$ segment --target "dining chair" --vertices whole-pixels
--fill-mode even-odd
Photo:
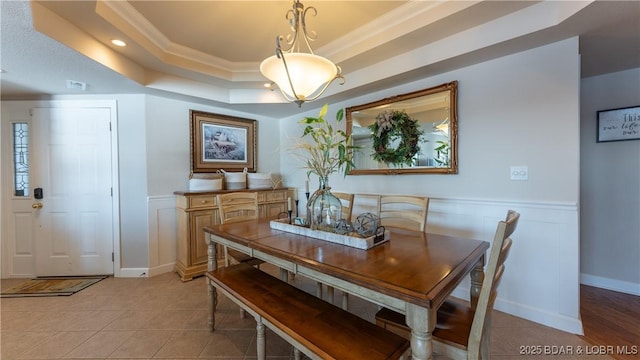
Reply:
[[[506,219],[498,223],[476,308],[459,301],[447,299],[438,310],[435,328],[432,333],[434,345],[434,352],[455,360],[489,359],[490,330],[491,315],[497,294],[497,288],[504,273],[505,268],[504,264],[512,244],[511,236],[516,229],[520,214],[514,210],[509,210]],[[383,308],[376,315],[376,324],[410,339],[410,329],[406,324],[405,316],[387,308]]]
[[[429,202],[429,198],[425,197],[404,195],[381,195],[378,202],[378,215],[382,226],[387,227],[404,229],[424,232],[426,227],[426,222]]]
[[[380,194],[373,194],[359,193],[355,194],[352,209],[352,217],[356,218],[360,215],[366,213],[372,213],[376,215],[378,214]]]
[[[259,215],[257,196],[257,192],[232,192],[217,195],[217,200],[218,210],[220,217],[221,224],[257,219]],[[238,263],[246,263],[257,267],[264,262],[241,252],[232,249],[228,249],[225,245],[223,248],[225,266],[229,266],[232,260]]]
[[[342,212],[342,218],[351,221],[353,209],[354,197],[354,193],[337,192],[331,191],[332,194],[337,197],[341,201],[342,205],[341,214]]]
[[[259,210],[257,196],[257,192],[232,192],[230,193],[220,194],[216,195],[219,215],[221,224],[238,222],[256,219],[259,217]],[[229,267],[233,259],[234,262],[248,264],[259,268],[263,261],[236,250],[223,246],[224,260],[225,267]],[[240,308],[240,317],[245,319],[245,311]]]
[[[337,192],[331,191],[331,193],[339,199],[341,200],[342,206],[341,210],[342,218],[351,221],[353,211],[354,199],[355,195],[352,193],[341,192]],[[344,292],[342,294],[342,308],[347,311],[348,308],[348,294]],[[327,296],[332,302],[334,295],[334,288],[327,285]],[[322,283],[318,282],[317,285],[317,297],[322,298],[323,291],[322,288]]]

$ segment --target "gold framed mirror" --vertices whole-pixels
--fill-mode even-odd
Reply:
[[[458,169],[457,160],[457,81],[448,83],[422,90],[391,97],[365,104],[345,108],[347,122],[346,127],[347,134],[352,136],[354,146],[360,146],[354,157],[355,169],[349,172],[349,175],[423,173],[448,174],[457,174]]]

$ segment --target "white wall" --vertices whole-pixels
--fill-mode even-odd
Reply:
[[[581,195],[580,199],[581,275],[582,283],[637,295],[640,295],[640,141],[626,141],[597,143],[597,111],[625,107],[640,106],[640,68],[583,79],[581,86]]]
[[[357,193],[398,193],[426,195],[432,197],[428,219],[428,231],[491,241],[497,221],[505,216],[508,208],[522,212],[521,222],[514,236],[514,243],[496,305],[498,309],[557,328],[577,333],[582,331],[579,313],[579,250],[578,227],[579,174],[579,120],[580,66],[577,37],[425,79],[330,106],[328,119],[332,119],[337,109],[458,80],[459,148],[459,175],[372,175],[350,176],[332,175],[330,182],[334,189]],[[286,162],[288,155],[284,151],[281,156],[282,170],[288,185],[303,190],[305,174],[299,164]],[[316,115],[318,109],[308,109],[304,114],[282,120],[280,137],[284,140],[301,136],[302,128],[297,121],[306,115]],[[510,181],[509,170],[511,165],[528,165],[529,181]],[[463,284],[454,294],[466,297],[469,284]]]
[[[188,191],[188,178],[190,170],[190,119],[189,110],[195,110],[247,118],[257,121],[258,144],[257,149],[257,171],[262,172],[271,172],[278,176],[280,169],[280,159],[277,155],[279,132],[277,120],[239,112],[235,112],[203,105],[153,96],[146,96],[146,142],[149,195],[153,196],[173,194],[174,191]]]
[[[535,201],[557,201],[578,203],[578,160],[579,61],[577,53],[577,39],[572,39],[425,79],[337,104],[330,104],[327,118],[331,120],[338,109],[368,102],[437,85],[458,79],[459,149],[459,175],[408,175],[388,176],[372,175],[350,176],[344,179],[338,173],[331,176],[331,185],[344,191],[375,192],[384,184],[386,191],[396,193],[413,192],[450,197],[501,199],[517,199]],[[317,115],[318,109],[309,108],[304,114],[282,120],[282,142],[301,136],[302,127],[296,122],[304,116]],[[289,186],[303,187],[304,171],[300,169],[300,164],[287,161],[287,152],[281,153],[282,171],[287,178]],[[521,182],[508,180],[510,165],[529,165],[529,181]]]
[[[120,219],[120,246],[121,250],[120,255],[121,267],[123,276],[129,275],[126,269],[137,268],[143,268],[147,266],[148,251],[147,240],[146,197],[147,189],[145,165],[146,157],[144,134],[146,130],[144,119],[145,110],[144,95],[119,95],[114,97],[118,100],[118,139],[119,173]],[[135,271],[134,276],[138,276],[142,271]]]

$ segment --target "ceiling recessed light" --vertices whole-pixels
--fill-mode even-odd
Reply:
[[[117,46],[123,47],[127,45],[124,41],[118,39],[114,39],[110,41],[113,42],[111,43]]]

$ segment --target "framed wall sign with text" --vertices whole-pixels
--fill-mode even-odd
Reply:
[[[248,119],[199,111],[190,110],[191,154],[191,172],[196,173],[213,173],[221,169],[228,171],[242,171],[245,167],[250,172],[255,172],[256,166],[256,121]]]
[[[640,105],[634,107],[630,107],[598,111],[597,114],[598,129],[597,134],[597,142],[604,142],[630,140],[636,140],[640,139]]]

